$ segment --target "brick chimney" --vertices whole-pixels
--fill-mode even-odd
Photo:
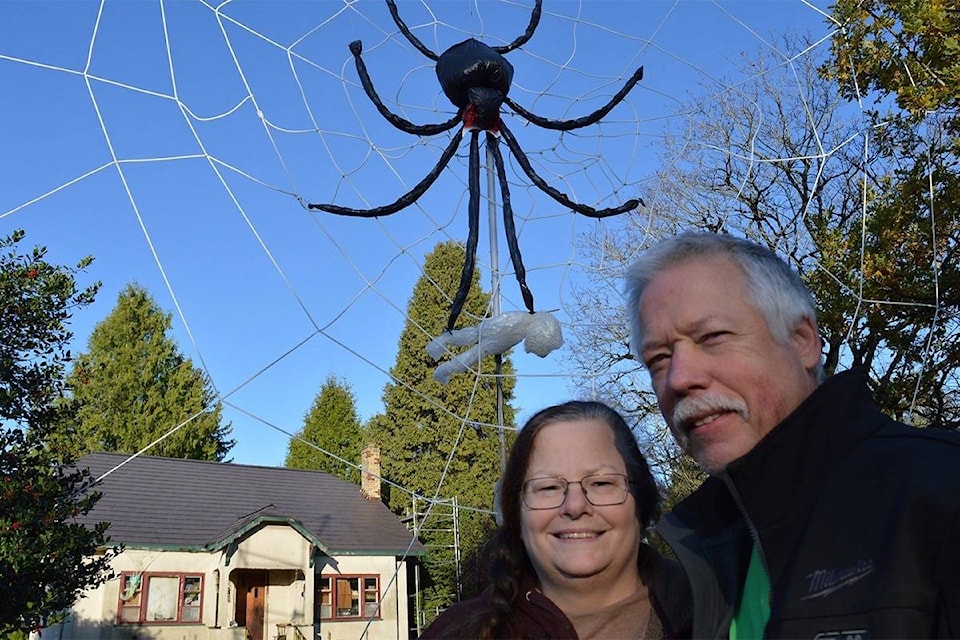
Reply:
[[[381,500],[381,460],[380,449],[377,445],[370,443],[365,446],[361,453],[361,494],[365,499],[372,500]]]

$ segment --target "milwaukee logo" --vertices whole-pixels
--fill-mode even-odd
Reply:
[[[869,631],[865,629],[859,629],[855,630],[851,630],[835,631],[818,633],[814,638],[814,640],[868,640],[870,636]]]
[[[813,571],[806,576],[808,583],[808,594],[800,599],[807,600],[827,596],[842,588],[852,585],[872,573],[874,569],[873,559],[860,560],[856,565],[835,569],[818,569]]]

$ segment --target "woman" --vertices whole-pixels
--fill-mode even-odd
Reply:
[[[689,586],[678,565],[663,558],[643,541],[647,530],[659,514],[658,489],[629,427],[617,412],[600,402],[572,401],[544,409],[533,416],[517,435],[501,483],[502,522],[493,539],[489,586],[482,595],[447,609],[423,634],[424,639],[481,638],[662,638],[689,637],[691,619]]]

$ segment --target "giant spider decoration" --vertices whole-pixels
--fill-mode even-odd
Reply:
[[[466,300],[475,267],[480,215],[480,182],[479,131],[487,131],[486,146],[494,160],[501,192],[504,226],[510,256],[525,305],[530,313],[534,313],[533,296],[526,283],[525,270],[519,248],[504,164],[498,143],[499,134],[533,184],[556,201],[578,213],[595,218],[604,218],[631,210],[644,203],[639,199],[632,199],[616,207],[599,209],[573,201],[537,174],[513,134],[500,117],[500,107],[504,104],[532,124],[552,130],[567,131],[595,124],[620,102],[642,78],[643,68],[639,67],[607,104],[586,116],[567,120],[551,120],[528,111],[507,96],[513,78],[513,67],[503,55],[523,45],[533,36],[541,18],[542,0],[536,0],[526,32],[507,45],[492,47],[471,38],[451,47],[439,55],[427,48],[410,30],[401,18],[394,0],[386,0],[391,16],[403,35],[421,53],[435,62],[438,79],[446,96],[458,109],[457,114],[444,123],[417,125],[390,111],[377,94],[361,56],[363,44],[358,40],[349,44],[363,89],[384,118],[399,130],[418,136],[433,135],[451,130],[462,122],[464,126],[453,137],[433,169],[414,187],[391,204],[367,209],[354,209],[331,204],[308,203],[308,208],[340,215],[368,218],[391,215],[414,203],[435,181],[454,155],[466,130],[470,132],[469,171],[468,183],[469,195],[468,211],[469,227],[465,259],[458,290],[453,301],[447,326],[447,332],[451,332]]]

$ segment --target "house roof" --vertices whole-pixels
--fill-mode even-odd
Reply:
[[[77,466],[89,468],[94,479],[110,472],[95,489],[104,495],[81,521],[88,523],[107,521],[111,523],[108,533],[112,541],[128,545],[163,548],[210,549],[220,548],[262,524],[283,523],[292,526],[326,554],[357,555],[424,555],[425,549],[381,501],[363,499],[359,486],[323,472],[148,456],[141,456],[131,459],[126,454],[96,453],[81,458]]]

